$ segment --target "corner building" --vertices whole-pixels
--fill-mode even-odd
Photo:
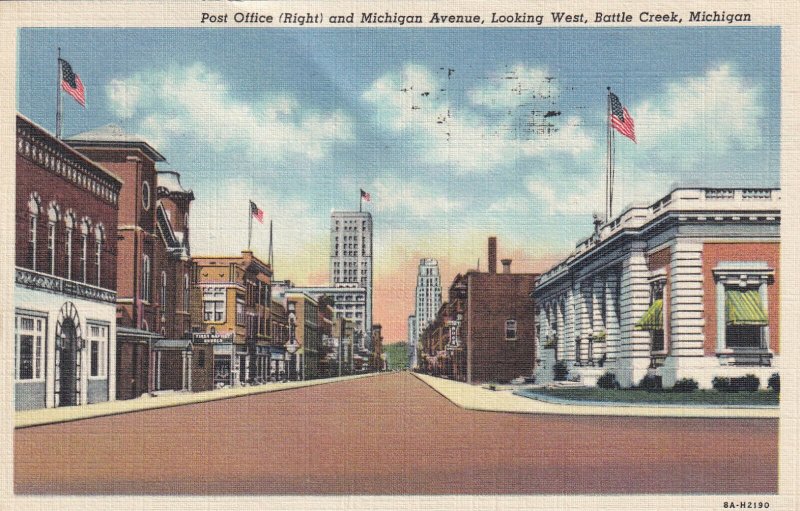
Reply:
[[[330,283],[332,287],[352,289],[354,296],[362,292],[366,293],[364,304],[353,304],[336,301],[335,308],[338,313],[342,313],[354,319],[357,334],[362,344],[357,348],[368,351],[371,347],[373,272],[373,223],[371,214],[367,212],[355,212],[335,211],[331,213],[330,265]],[[352,314],[363,311],[363,318],[347,315],[348,312]]]
[[[15,409],[20,410],[87,404],[113,400],[116,396],[115,362],[117,263],[117,220],[122,181],[118,176],[80,154],[25,117],[16,115],[16,239],[14,311],[14,385]]]
[[[652,205],[631,207],[605,225],[598,224],[594,235],[580,241],[568,257],[540,276],[534,291],[539,358],[537,383],[553,379],[552,365],[561,360],[568,366],[570,376],[593,385],[600,375],[610,370],[624,387],[638,384],[645,375],[659,377],[666,389],[682,378],[695,379],[701,388],[710,388],[714,377],[737,377],[754,373],[764,386],[779,367],[780,339],[780,190],[774,189],[711,188],[676,188]]]

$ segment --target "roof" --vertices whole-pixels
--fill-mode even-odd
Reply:
[[[147,140],[138,135],[127,133],[121,126],[112,123],[101,127],[74,135],[64,141],[71,145],[103,147],[120,147],[118,146],[138,148],[154,161],[166,161],[165,157],[158,152]]]
[[[128,327],[118,326],[117,329],[117,333],[118,337],[121,334],[126,336],[137,337],[155,338],[159,338],[162,336],[156,333],[141,329]]]
[[[163,339],[156,342],[153,347],[155,349],[186,349],[192,345],[192,341],[183,339]]]
[[[192,190],[183,187],[180,181],[180,174],[176,171],[157,170],[157,187],[165,189],[168,193],[188,194],[193,196]]]

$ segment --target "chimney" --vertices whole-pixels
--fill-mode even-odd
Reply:
[[[513,259],[502,259],[501,261],[503,268],[503,273],[506,274],[510,274],[511,272],[510,268],[512,260]]]
[[[497,241],[496,237],[488,237],[488,274],[496,274],[497,250]]]

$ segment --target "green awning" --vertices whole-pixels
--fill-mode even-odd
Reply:
[[[651,304],[649,308],[642,317],[635,325],[635,329],[640,330],[663,330],[663,303],[662,299],[657,299]]]
[[[768,320],[765,312],[763,308],[760,294],[758,290],[745,290],[743,291],[730,289],[725,292],[726,296],[725,305],[726,320],[728,325],[768,326]]]

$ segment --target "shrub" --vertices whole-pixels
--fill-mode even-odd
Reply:
[[[638,388],[643,390],[652,391],[657,391],[662,389],[662,377],[657,375],[645,375],[638,384]]]
[[[730,382],[730,378],[724,377],[714,377],[712,381],[712,387],[716,390],[720,392],[732,392],[732,390]]]
[[[750,374],[743,377],[731,378],[731,385],[732,389],[736,392],[740,391],[751,392],[755,392],[759,389],[760,385],[760,380],[757,376]]]
[[[614,374],[610,372],[605,372],[597,381],[597,387],[605,389],[615,389],[620,388],[620,385],[616,378]]]
[[[780,391],[780,377],[778,373],[773,373],[775,374],[772,374],[768,381],[768,388],[772,389],[774,392],[779,393]]]
[[[673,387],[672,386],[672,391],[677,392],[692,392],[698,390],[698,383],[694,379],[688,378],[684,378],[677,381]]]
[[[566,363],[563,361],[557,361],[553,366],[554,381],[566,381],[567,379],[568,371]]]

